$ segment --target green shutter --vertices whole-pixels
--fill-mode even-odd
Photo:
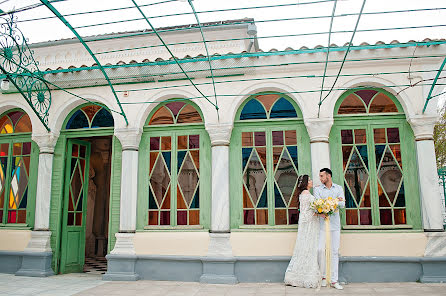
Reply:
[[[27,223],[29,227],[33,228],[35,221],[35,207],[36,199],[37,183],[39,156],[39,148],[37,144],[31,141],[31,151],[30,170],[29,174],[28,193],[27,217]]]
[[[120,218],[120,206],[121,184],[122,157],[122,147],[120,141],[114,135],[113,139],[112,162],[111,166],[110,189],[109,223],[108,251],[110,253],[113,249],[116,241],[115,233],[119,232]]]

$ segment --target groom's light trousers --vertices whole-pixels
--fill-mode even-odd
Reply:
[[[331,263],[330,267],[331,271],[331,275],[330,279],[333,283],[338,281],[339,256],[340,238],[340,233],[339,229],[334,231],[330,231],[331,237]],[[326,277],[325,258],[325,239],[326,235],[325,233],[325,229],[321,229],[319,237],[318,260],[321,272],[324,278]]]

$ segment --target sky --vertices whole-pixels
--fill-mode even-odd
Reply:
[[[207,22],[252,17],[256,22],[260,48],[265,51],[274,48],[280,50],[290,47],[297,49],[303,46],[311,48],[320,45],[327,46],[328,42],[331,17],[335,1],[329,0],[193,0],[193,4],[201,23]],[[367,0],[353,42],[354,46],[365,42],[373,44],[380,40],[389,43],[395,40],[406,42],[410,40],[420,41],[426,38],[445,38],[446,20],[446,0]],[[144,20],[128,21],[129,20],[141,18],[139,11],[135,9],[132,0],[68,0],[52,3],[58,9],[83,37],[109,33],[148,29],[148,25]],[[35,8],[16,13],[18,26],[31,43],[75,37],[72,32],[43,5]],[[175,0],[133,0],[139,5],[155,27],[162,27],[197,23],[189,3]],[[334,12],[330,44],[343,45],[350,41],[360,10],[364,0],[337,0]],[[24,8],[34,4],[40,4],[39,0],[0,0],[0,9],[7,11]],[[85,13],[100,10],[104,10],[125,7],[133,8],[94,13]],[[372,14],[372,12],[404,11],[405,12]],[[124,21],[116,24],[102,24],[107,22]],[[387,29],[383,31],[362,31],[375,29]],[[409,12],[406,10],[419,10],[428,9],[430,10]],[[397,29],[395,28],[413,27],[409,29]],[[300,36],[288,36],[297,34],[305,34]],[[38,19],[48,17],[50,19]],[[68,15],[82,13],[78,15]]]

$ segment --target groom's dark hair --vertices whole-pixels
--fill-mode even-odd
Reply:
[[[319,171],[321,172],[325,172],[329,174],[331,177],[332,175],[332,171],[328,168],[323,168]]]

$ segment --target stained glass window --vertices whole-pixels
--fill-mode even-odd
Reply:
[[[7,224],[23,224],[27,223],[27,211],[29,195],[30,163],[31,163],[31,139],[25,141],[23,136],[19,133],[32,132],[32,128],[29,116],[21,111],[13,111],[4,115],[0,120],[0,126],[1,130],[0,137],[0,223]],[[25,135],[25,139],[31,137]]]
[[[66,125],[66,129],[78,129],[91,128],[110,127],[114,127],[114,120],[112,116],[109,111],[105,108],[97,105],[89,105],[80,108],[71,116]]]
[[[202,134],[195,125],[190,130],[178,129],[173,126],[160,135],[150,133],[147,142],[143,142],[148,144],[149,163],[148,172],[148,213],[145,225],[152,226],[192,226],[201,225],[200,214],[200,186],[209,186],[209,184],[201,184],[201,175],[200,158],[203,150],[209,147],[202,147]],[[155,111],[149,121],[149,126],[170,124],[179,125],[202,122],[201,116],[195,107],[190,103],[177,101],[164,104]],[[195,128],[197,132],[193,132]]]
[[[297,118],[297,114],[295,108],[289,100],[282,96],[278,94],[262,94],[255,96],[251,97],[244,106],[240,114],[240,120],[261,119],[268,119],[291,118]]]
[[[149,125],[179,124],[202,123],[202,119],[200,114],[194,106],[189,103],[181,101],[175,101],[166,104],[162,106],[154,113],[149,122]]]
[[[398,113],[398,108],[389,96],[383,92],[373,89],[362,89],[351,93],[344,98],[338,110],[337,114],[344,115],[352,114],[371,113]]]

